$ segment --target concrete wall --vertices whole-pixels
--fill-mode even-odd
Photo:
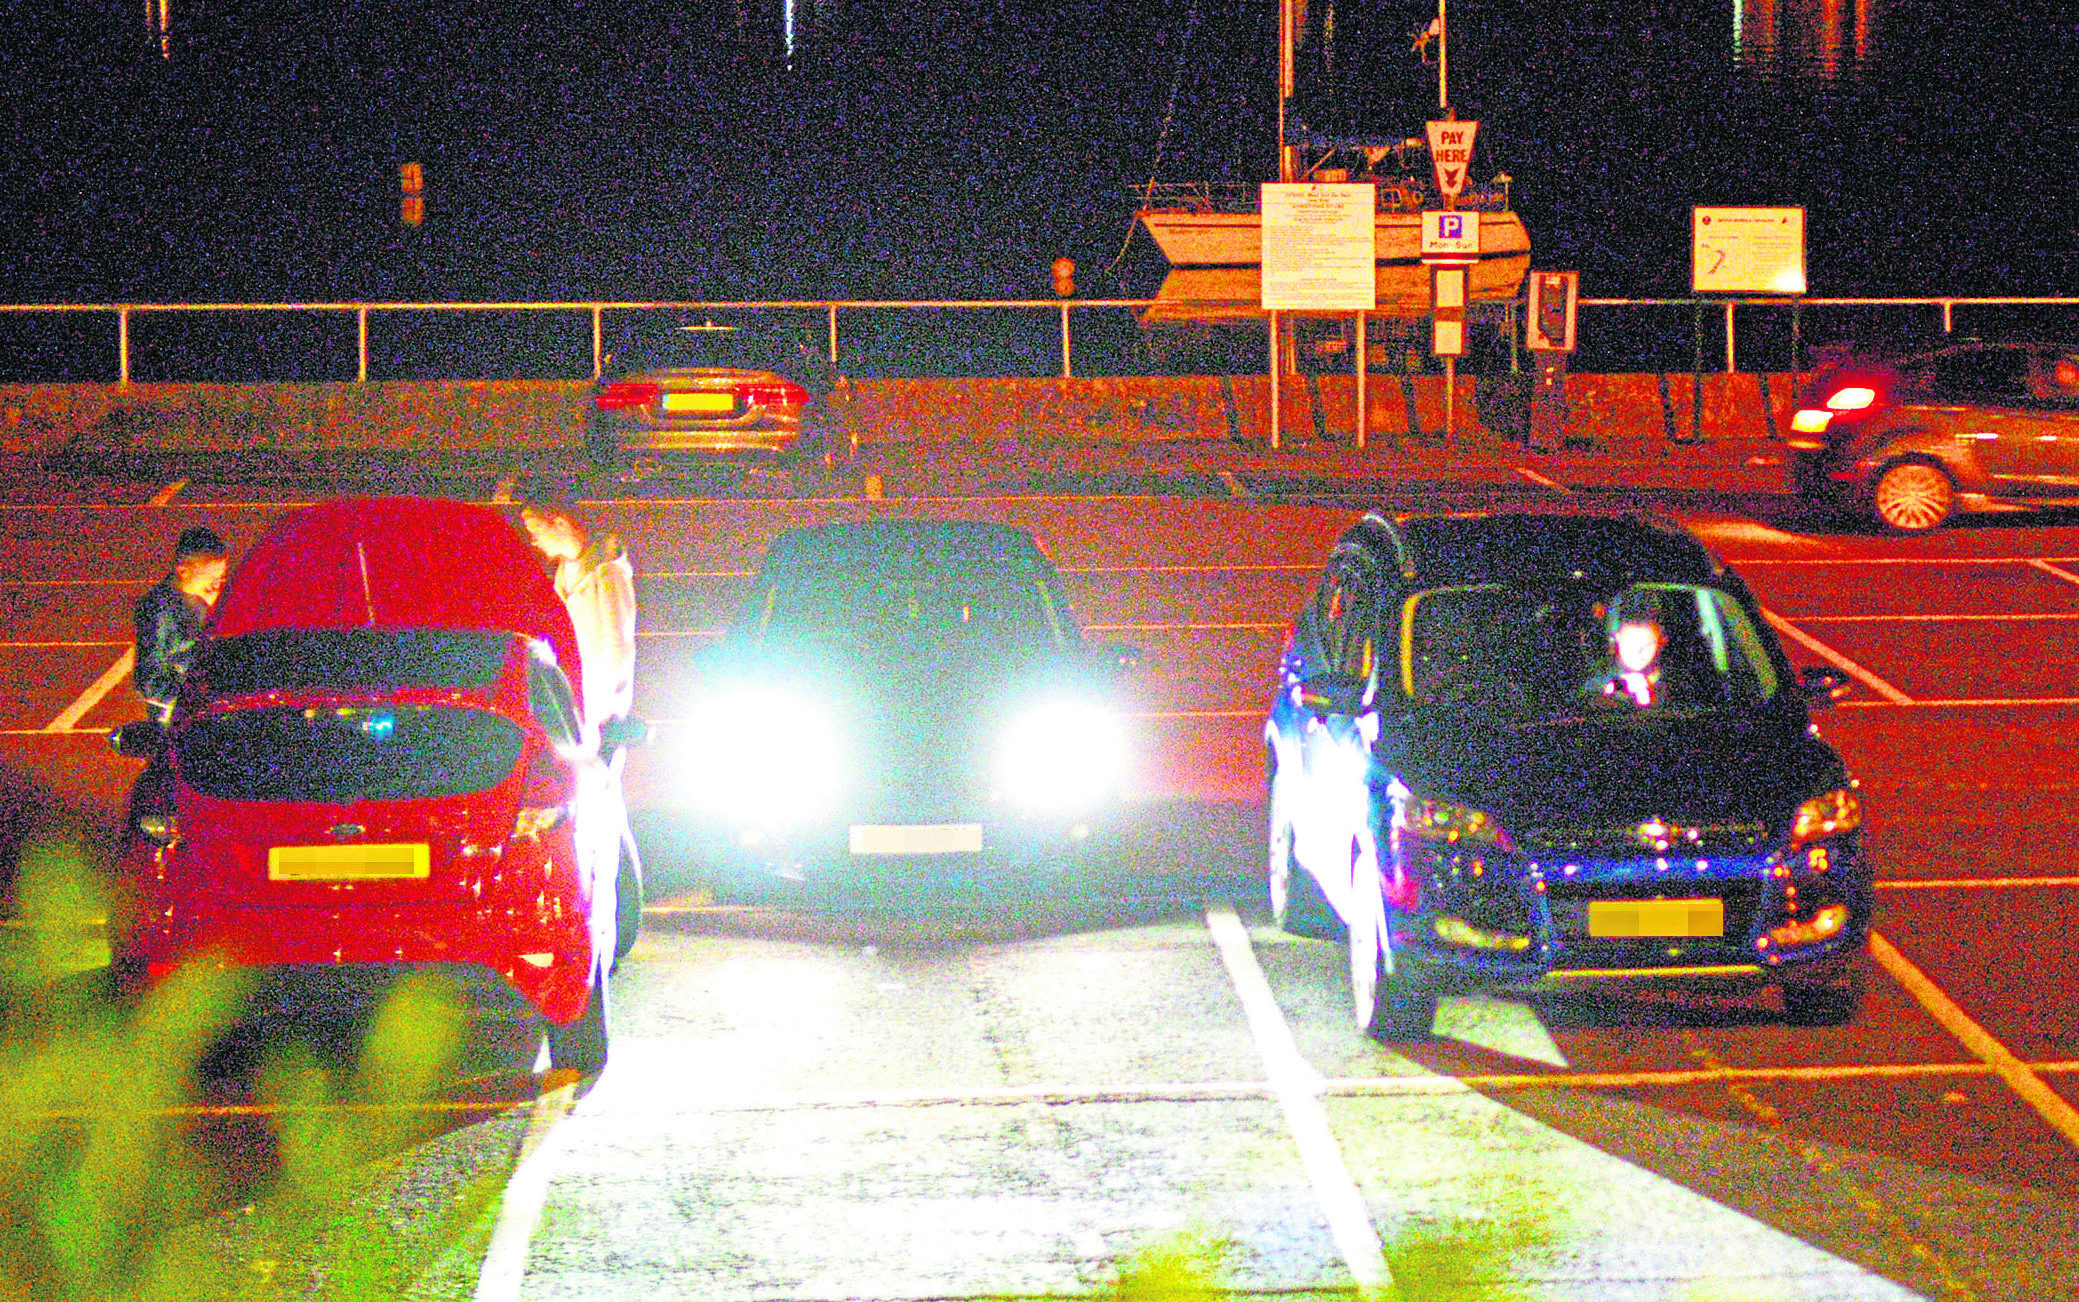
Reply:
[[[574,446],[579,440],[588,385],[560,380],[342,384],[140,385],[124,390],[102,385],[0,386],[0,454],[33,455],[273,450],[282,453],[355,450],[445,453]],[[854,384],[848,415],[863,443],[938,441],[979,445],[1041,441],[1119,442],[1266,439],[1269,413],[1269,380],[1255,377],[869,380]],[[1692,375],[1580,375],[1566,376],[1564,441],[1583,448],[1666,442],[1775,439],[1789,395],[1790,377],[1712,374]],[[1380,441],[1434,441],[1446,428],[1442,377],[1373,376],[1367,381],[1368,437]],[[1288,441],[1348,440],[1356,425],[1355,377],[1292,376],[1281,383],[1281,427]],[[1460,379],[1453,430],[1458,440],[1513,442],[1523,439],[1532,379],[1527,375]]]

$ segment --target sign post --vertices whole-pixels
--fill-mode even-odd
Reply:
[[[1455,438],[1455,362],[1464,353],[1466,285],[1469,267],[1479,259],[1479,217],[1478,212],[1424,211],[1420,256],[1431,271],[1432,331],[1432,353],[1444,360],[1446,385],[1445,402],[1445,438]]]
[[[1270,318],[1270,406],[1269,447],[1281,448],[1281,360],[1279,354],[1279,313],[1290,311],[1342,314],[1376,309],[1376,186],[1369,184],[1313,183],[1265,183],[1261,189],[1262,239],[1261,305]]]

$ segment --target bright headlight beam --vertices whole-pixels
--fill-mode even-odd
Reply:
[[[689,722],[685,769],[695,801],[716,813],[748,821],[781,820],[815,814],[830,806],[844,778],[843,741],[832,709],[813,697],[775,684],[740,684],[723,688],[697,705]]]
[[[1066,699],[1032,705],[1014,717],[1003,732],[997,774],[1002,792],[1013,803],[1031,810],[1062,811],[1086,808],[1115,792],[1125,775],[1128,749],[1123,724],[1114,711],[1094,702]]]

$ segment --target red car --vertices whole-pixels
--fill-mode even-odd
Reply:
[[[151,759],[133,797],[125,866],[134,905],[117,929],[116,972],[131,987],[148,986],[197,957],[264,970],[257,1016],[310,1003],[338,1007],[410,970],[436,970],[464,994],[476,1025],[472,1043],[548,1050],[550,1065],[596,1072],[607,1059],[607,978],[640,913],[618,784],[601,751],[631,740],[615,726],[604,739],[581,715],[574,628],[528,542],[494,509],[451,501],[382,499],[322,503],[280,520],[233,571],[168,729],[156,735],[133,724],[119,748]]]

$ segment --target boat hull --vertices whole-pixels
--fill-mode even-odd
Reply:
[[[1262,259],[1261,213],[1146,209],[1135,214],[1173,267],[1227,267],[1260,266]],[[1421,212],[1380,212],[1375,219],[1375,258],[1382,264],[1419,261],[1422,230]],[[1480,248],[1483,258],[1529,253],[1529,236],[1519,216],[1512,211],[1480,211]]]
[[[1261,320],[1268,315],[1261,305],[1261,268],[1251,267],[1174,267],[1164,279],[1154,304],[1143,310],[1140,319],[1146,324]],[[1383,317],[1418,318],[1432,315],[1429,269],[1419,263],[1379,264],[1376,269],[1377,305],[1372,315]],[[1526,252],[1488,257],[1468,268],[1467,299],[1469,303],[1509,302],[1517,297],[1530,266],[1530,254]],[[1282,314],[1288,316],[1351,316],[1348,312]]]

